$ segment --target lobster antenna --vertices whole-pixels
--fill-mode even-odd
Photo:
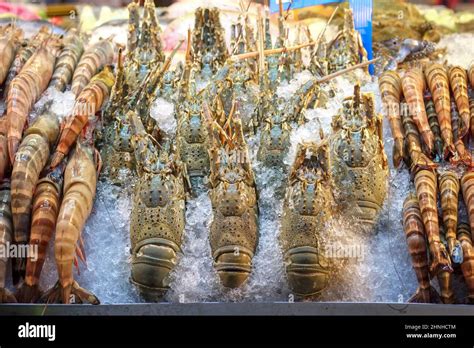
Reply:
[[[186,62],[187,62],[191,60],[191,28],[188,28],[187,33],[187,39],[186,56],[185,54]]]
[[[316,118],[317,122],[319,126],[319,135],[321,140],[324,140],[325,138],[324,129],[323,131],[322,125],[319,119],[320,118]]]
[[[240,0],[240,6],[241,10],[244,14],[244,16],[247,16],[251,4],[253,0],[250,0],[245,8],[244,4],[244,0]],[[239,33],[234,44],[234,48],[233,46],[230,52],[231,57],[235,52],[238,46],[238,44],[242,36],[243,30],[239,30]]]
[[[316,43],[319,47],[319,43],[324,35],[329,25],[332,21],[339,8],[339,6],[336,6],[336,7],[325,25],[325,26],[318,36],[316,40]]]
[[[223,127],[224,130],[226,130],[230,129],[231,121],[235,112],[236,107],[236,103],[235,99],[233,99],[232,104],[232,106],[226,121]]]
[[[284,21],[285,19],[286,21],[289,16],[289,12],[293,4],[293,0],[290,0],[290,2],[287,9],[286,8],[286,13],[284,17]],[[280,1],[281,3],[281,0]]]

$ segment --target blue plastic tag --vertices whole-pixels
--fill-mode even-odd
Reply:
[[[349,0],[350,5],[352,9],[354,16],[354,21],[355,29],[359,31],[361,35],[363,45],[367,52],[368,60],[371,60],[373,57],[372,42],[372,24],[373,4],[373,0]],[[369,67],[370,74],[374,75],[374,66],[371,64]]]
[[[301,8],[318,5],[323,5],[333,3],[339,3],[344,1],[342,0],[292,0],[294,1],[288,0],[282,0],[283,5],[283,9],[286,11],[290,5],[291,3],[291,9]],[[270,9],[272,13],[280,11],[279,10],[279,1],[277,0],[270,0]]]
[[[369,61],[373,57],[372,44],[372,24],[373,0],[348,0],[353,11],[355,29],[361,33],[362,41],[365,49],[366,49]],[[301,8],[318,5],[323,5],[333,3],[340,3],[345,1],[337,0],[281,0],[283,5],[283,9],[285,12],[288,8],[293,9]],[[270,9],[272,13],[279,11],[279,0],[270,0]],[[372,75],[374,73],[374,69],[373,65],[369,65],[369,71]]]

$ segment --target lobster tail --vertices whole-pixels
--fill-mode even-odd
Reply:
[[[395,167],[398,167],[405,156],[404,145],[404,132],[402,122],[400,115],[400,101],[402,93],[401,81],[399,75],[393,71],[385,71],[379,80],[379,87],[381,92],[382,98],[389,122],[393,138],[394,138],[393,157],[393,162]]]
[[[443,271],[447,271],[452,272],[451,263],[449,259],[448,254],[440,238],[437,204],[437,185],[436,176],[431,170],[419,170],[415,175],[415,186],[421,213],[426,234],[428,239],[431,257],[431,265],[430,269],[432,274],[436,275]]]
[[[229,245],[218,249],[213,254],[213,258],[215,261],[214,265],[223,286],[230,288],[236,288],[242,285],[248,278],[252,269],[252,260],[254,255],[252,251],[240,245]]]
[[[424,71],[428,84],[428,86],[431,92],[435,106],[441,130],[441,135],[444,141],[446,147],[445,151],[445,155],[449,152],[453,154],[455,151],[451,123],[450,100],[449,81],[448,76],[443,66],[439,64],[430,64]]]
[[[162,238],[151,238],[139,242],[135,247],[132,254],[131,278],[131,282],[139,289],[141,294],[148,300],[155,300],[163,295],[169,287],[170,277],[170,273],[176,267],[178,254],[181,252],[180,248],[177,244],[170,240]]]
[[[402,89],[412,117],[414,122],[415,123],[422,138],[430,153],[432,152],[434,144],[434,137],[429,125],[423,98],[423,94],[426,85],[422,71],[419,69],[411,69],[402,77]]]

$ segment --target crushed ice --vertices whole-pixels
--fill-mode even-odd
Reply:
[[[172,103],[164,99],[165,98],[157,97],[152,105],[150,112],[151,116],[157,123],[161,130],[166,133],[167,136],[172,137],[175,135],[177,126],[176,118],[174,116],[175,107],[174,103]]]
[[[288,301],[292,296],[286,282],[282,257],[278,241],[283,199],[275,199],[275,194],[286,181],[283,170],[270,170],[256,161],[255,156],[259,142],[259,134],[247,139],[259,189],[259,242],[253,262],[253,271],[247,283],[239,289],[227,290],[222,287],[213,266],[208,236],[212,215],[211,203],[206,191],[187,202],[185,235],[182,247],[183,253],[172,276],[170,289],[164,299],[171,302],[234,301]],[[336,260],[337,271],[320,299],[325,301],[404,302],[416,291],[417,284],[407,249],[401,221],[401,212],[403,201],[410,189],[408,171],[391,168],[388,195],[378,222],[371,233],[365,233],[348,217],[337,218],[327,226],[331,242],[341,246],[356,246],[359,253],[357,258]],[[94,209],[83,233],[88,267],[80,266],[81,273],[75,276],[80,285],[96,294],[103,303],[132,303],[143,301],[129,281],[130,271],[130,260],[129,217],[131,209],[131,196],[106,181],[99,181]],[[325,106],[305,111],[306,124],[292,129],[291,148],[285,162],[288,167],[293,161],[297,143],[306,140],[319,140],[319,120],[327,137],[330,133],[331,117],[337,112],[343,99],[353,93],[353,78],[339,77],[332,84],[336,94]],[[173,117],[174,105],[158,97],[153,106],[151,114],[166,132],[172,134],[176,133],[176,122]],[[73,106],[71,92],[53,92],[35,105],[35,109],[39,109],[49,100],[53,100],[52,110],[62,118]],[[52,241],[41,279],[41,288],[46,289],[52,286],[57,280]],[[287,98],[311,77],[307,72],[302,72],[290,83],[279,88],[279,96]],[[380,98],[376,81],[363,81],[362,90],[375,92],[377,109],[380,113]],[[385,145],[387,156],[391,158],[392,144],[388,122],[384,120]]]

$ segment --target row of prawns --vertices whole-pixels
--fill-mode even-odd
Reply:
[[[64,303],[81,302],[100,303],[95,296],[78,285],[73,279],[73,265],[78,266],[78,258],[85,263],[84,245],[81,233],[93,206],[97,180],[101,165],[100,157],[94,147],[94,127],[98,120],[96,116],[108,99],[115,80],[112,64],[115,56],[115,47],[110,38],[84,48],[83,38],[72,28],[65,37],[54,35],[48,27],[43,27],[31,40],[23,40],[21,30],[12,25],[0,29],[2,50],[9,57],[2,57],[0,72],[6,103],[6,113],[0,119],[0,245],[6,250],[17,250],[12,259],[12,280],[17,290],[15,297],[5,289],[9,253],[4,253],[0,261],[0,302],[35,302],[39,300]],[[36,118],[31,113],[36,102],[52,88],[64,92],[69,84],[76,98],[75,104],[63,121],[49,110],[53,100],[49,100]],[[55,256],[59,280],[53,288],[42,295],[39,289],[39,282],[49,243],[54,233],[55,239]]]
[[[414,182],[414,192],[410,192],[403,205],[403,224],[409,251],[419,286],[410,301],[415,302],[433,302],[452,303],[463,302],[474,303],[474,174],[469,142],[474,134],[474,64],[467,70],[458,66],[447,67],[436,63],[430,63],[422,68],[413,68],[405,72],[403,76],[393,71],[384,72],[379,80],[379,86],[394,141],[392,161],[397,168],[404,161],[410,168]],[[468,293],[464,301],[455,297],[458,289],[453,289],[453,279],[457,273],[462,273]],[[462,222],[459,200],[460,191],[466,207],[469,224]],[[431,282],[436,277],[438,281],[440,294],[432,287]]]

